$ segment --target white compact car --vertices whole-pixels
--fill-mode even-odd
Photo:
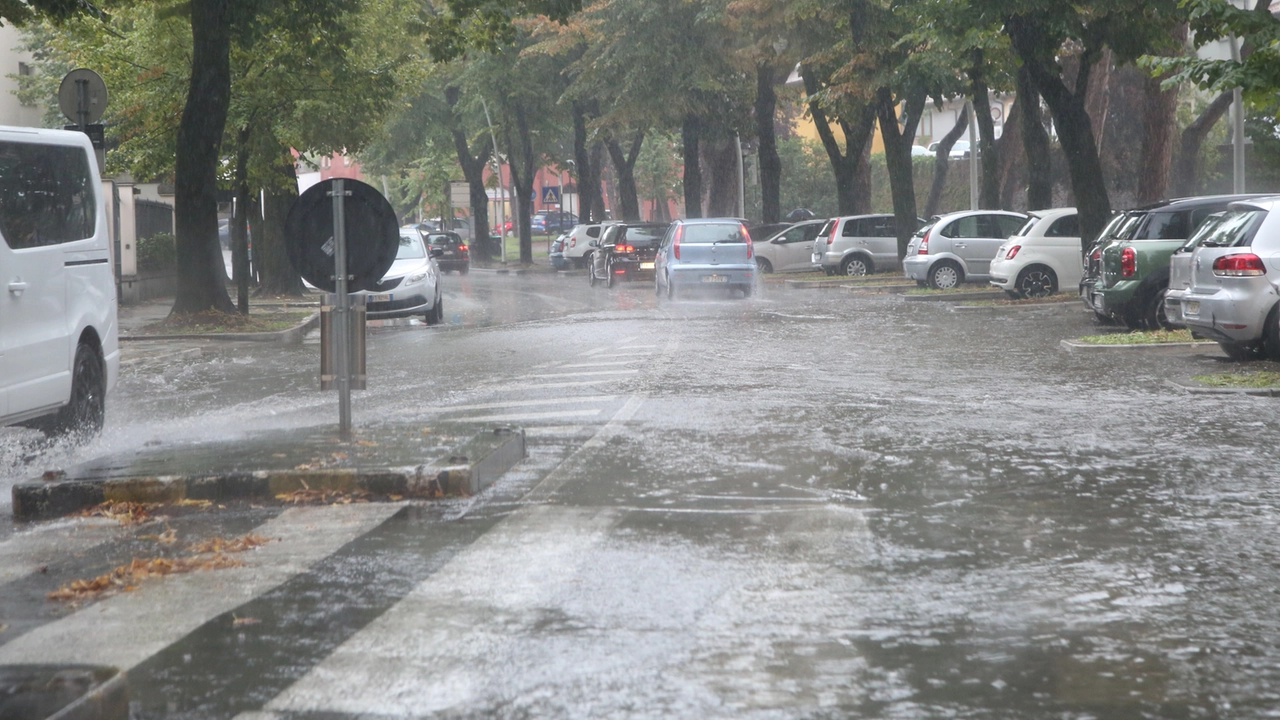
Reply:
[[[593,249],[590,245],[591,240],[599,240],[605,227],[617,223],[617,221],[608,221],[603,223],[583,224],[576,225],[569,232],[562,251],[566,263],[570,263],[577,268],[587,267],[589,256],[593,253]]]
[[[25,424],[52,434],[96,433],[103,425],[106,395],[116,383],[119,364],[117,302],[104,202],[95,155],[87,135],[76,132],[0,127],[0,274],[6,287],[0,302],[0,425]]]
[[[1044,297],[1055,294],[1063,287],[1077,289],[1082,275],[1082,251],[1077,210],[1074,208],[1031,211],[1029,220],[998,249],[990,268],[990,283],[1005,290],[1012,298]]]
[[[435,259],[443,253],[442,249],[430,250],[418,229],[402,229],[400,233],[400,242],[395,261],[373,289],[352,294],[367,296],[367,318],[374,319],[405,317],[422,314],[427,324],[438,324],[443,318],[442,293],[439,284],[439,270]]]

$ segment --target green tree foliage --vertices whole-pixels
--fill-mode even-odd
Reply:
[[[1234,37],[1241,44],[1242,60],[1214,60],[1191,55],[1171,57],[1145,56],[1140,64],[1156,75],[1167,73],[1166,87],[1189,81],[1205,89],[1222,91],[1240,87],[1249,101],[1264,106],[1270,104],[1280,86],[1280,20],[1270,13],[1270,3],[1263,0],[1256,3],[1253,9],[1240,9],[1225,0],[1184,0],[1183,4],[1188,13],[1195,44],[1199,48],[1209,43]]]

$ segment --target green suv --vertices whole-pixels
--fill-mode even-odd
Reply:
[[[1169,200],[1129,211],[1126,231],[1090,253],[1099,259],[1098,263],[1089,263],[1096,272],[1092,295],[1093,310],[1100,316],[1120,321],[1132,329],[1157,329],[1169,327],[1163,308],[1170,275],[1169,262],[1174,252],[1185,243],[1200,223],[1211,214],[1225,210],[1230,202],[1260,196],[1256,195],[1223,195]]]

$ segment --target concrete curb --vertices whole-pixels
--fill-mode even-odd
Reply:
[[[1186,384],[1173,380],[1165,379],[1165,384],[1190,394],[1252,396],[1263,397],[1280,397],[1280,388],[1275,387],[1269,388],[1221,388]]]
[[[1220,348],[1216,342],[1143,343],[1133,344],[1105,345],[1087,344],[1072,340],[1062,340],[1059,345],[1064,350],[1075,353],[1094,353],[1112,351],[1139,351],[1153,353],[1166,353],[1170,354],[1191,353],[1203,351],[1213,351],[1221,354]]]
[[[916,295],[902,294],[901,297],[910,302],[962,302],[968,300],[976,300],[999,299],[1007,297],[1005,291],[977,291],[971,292],[943,293],[923,295]]]
[[[850,281],[846,278],[835,280],[784,280],[782,284],[791,289],[819,289],[847,287]]]
[[[869,284],[859,285],[853,284],[844,286],[846,290],[855,294],[900,294],[918,287],[915,283],[905,284],[889,284],[877,285]]]
[[[129,708],[130,702],[127,680],[123,671],[116,674],[52,716],[47,720],[127,720],[131,717]]]
[[[526,456],[525,431],[504,427],[485,430],[454,450],[442,463],[396,468],[293,470],[266,470],[198,475],[162,475],[109,478],[59,478],[51,481],[37,480],[13,485],[13,518],[20,520],[37,520],[67,515],[106,502],[172,503],[184,500],[205,500],[216,502],[240,499],[273,499],[278,495],[304,490],[363,491],[378,495],[426,496],[438,491],[445,495],[472,495],[481,491]]]
[[[172,334],[156,335],[121,335],[118,340],[125,342],[187,340],[196,340],[244,341],[289,344],[300,344],[307,333],[313,329],[319,327],[320,317],[319,311],[315,311],[306,319],[293,327],[278,331],[253,333]]]
[[[1025,311],[1037,309],[1055,308],[1072,304],[1067,301],[1055,301],[1056,302],[1018,304],[985,306],[972,306],[958,305],[951,308],[952,312],[1006,311]]]
[[[526,275],[531,274],[536,271],[526,268],[484,268],[473,265],[470,269],[471,272],[505,275]]]

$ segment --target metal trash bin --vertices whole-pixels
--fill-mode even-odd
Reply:
[[[350,390],[366,390],[366,337],[367,295],[349,295],[350,312],[346,313],[350,338],[348,367],[351,368],[351,379]],[[332,390],[337,388],[336,366],[335,325],[337,313],[337,294],[330,293],[325,295],[321,307],[320,329],[321,333],[321,367],[320,372],[321,390]]]

